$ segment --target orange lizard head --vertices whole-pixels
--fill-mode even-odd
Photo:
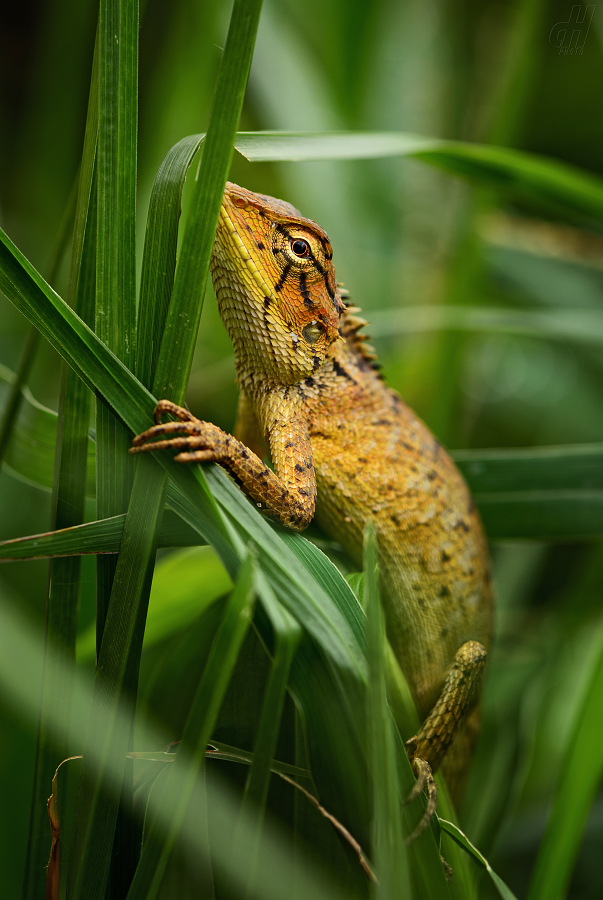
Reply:
[[[320,367],[331,344],[338,339],[338,321],[344,308],[336,283],[330,243],[325,231],[309,219],[304,219],[293,206],[278,199],[254,193],[231,183],[227,183],[212,258],[212,276],[221,315],[233,342],[239,375],[261,373],[283,383],[293,383],[310,375]]]

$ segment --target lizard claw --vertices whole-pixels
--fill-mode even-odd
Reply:
[[[133,454],[168,449],[180,451],[174,458],[179,462],[220,462],[228,456],[230,438],[215,425],[199,420],[186,410],[167,400],[162,400],[157,405],[155,412],[156,425],[134,437],[129,452]],[[177,421],[162,422],[162,416],[167,413],[177,416]]]
[[[166,399],[158,401],[154,411],[154,417],[157,424],[160,425],[162,421],[162,416],[166,414],[172,414],[179,420],[183,422],[193,422],[198,421],[189,411]]]
[[[413,831],[406,839],[407,845],[415,841],[427,828],[437,808],[438,789],[430,766],[428,762],[419,757],[414,757],[411,762],[417,781],[406,798],[403,806],[415,800],[424,790],[427,796],[427,806],[421,819]]]

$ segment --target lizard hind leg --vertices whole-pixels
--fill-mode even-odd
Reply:
[[[471,715],[476,700],[487,655],[483,645],[475,641],[468,641],[459,648],[445,678],[443,687],[439,697],[416,735],[406,742],[406,749],[417,779],[417,784],[410,793],[407,802],[413,799],[423,790],[427,792],[428,802],[424,815],[408,840],[413,840],[427,828],[437,805],[437,788],[433,776],[453,743],[461,727]]]

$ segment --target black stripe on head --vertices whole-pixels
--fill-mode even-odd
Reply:
[[[275,291],[280,292],[283,287],[287,277],[292,267],[291,263],[287,263],[284,268],[281,275],[279,280],[275,286]]]
[[[314,304],[311,298],[307,285],[307,277],[305,273],[301,273],[299,277],[299,281],[300,293],[303,299],[305,304],[307,308],[312,308]]]
[[[308,257],[312,263],[317,272],[322,275],[325,274],[325,270],[322,265],[318,262],[310,249],[309,250]]]
[[[329,283],[328,277],[328,273],[325,272],[324,275],[325,286],[328,294],[331,300],[335,300],[335,294],[331,287]]]

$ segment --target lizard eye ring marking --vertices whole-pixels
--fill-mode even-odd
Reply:
[[[291,243],[291,250],[297,257],[304,258],[308,256],[310,252],[310,248],[307,242],[300,238],[296,238]]]

